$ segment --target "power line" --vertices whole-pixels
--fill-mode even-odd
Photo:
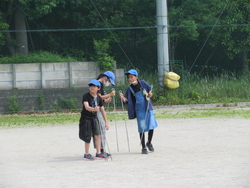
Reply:
[[[189,70],[189,72],[190,72],[196,62],[204,47],[211,35],[215,27],[221,16],[227,5],[229,1],[230,0],[228,0],[224,7],[223,8],[215,23],[210,32],[207,38],[198,54],[195,60]]]
[[[8,32],[62,32],[81,31],[96,31],[115,30],[128,30],[147,29],[154,29],[160,26],[139,26],[137,27],[125,27],[107,28],[91,28],[73,29],[48,29],[30,30],[0,30],[1,33]],[[218,27],[246,27],[250,26],[250,24],[225,24],[221,25],[195,25],[177,26],[173,26],[169,25],[165,26],[163,25],[164,27],[173,28],[192,28],[194,27],[199,28]]]
[[[130,59],[127,55],[122,47],[113,33],[112,30],[111,31],[107,23],[104,19],[99,11],[95,5],[92,0],[90,0],[92,4],[96,10],[103,21],[107,27],[107,29],[111,34],[122,51],[128,60],[130,64],[131,64],[133,68],[135,68]]]
[[[4,30],[0,31],[1,32],[62,32],[79,31],[103,31],[108,30],[106,31],[113,30],[124,30],[141,29],[147,29],[156,28],[156,26],[143,26],[141,27],[127,27],[111,28],[92,28],[76,29],[48,29],[32,30]]]
[[[61,45],[56,42],[47,32],[46,34],[59,48],[63,51],[67,53],[63,47],[61,47]],[[12,1],[15,6],[23,12],[26,16],[26,17],[30,17],[29,16],[18,4],[13,1]],[[6,31],[4,32],[25,32],[34,31],[32,30],[15,30],[17,31],[13,30],[15,31],[11,30]],[[41,28],[32,18],[31,20],[37,27]],[[44,29],[39,29],[42,30]],[[1,30],[0,32],[2,32]]]

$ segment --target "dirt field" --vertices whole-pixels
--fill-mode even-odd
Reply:
[[[0,188],[30,188],[37,187],[41,188],[68,187],[96,187],[109,188],[117,187],[121,188],[126,187],[132,188],[173,187],[200,187],[222,187],[229,188],[250,187],[250,119],[204,119],[158,119],[159,126],[155,131],[153,142],[156,152],[145,155],[140,154],[141,150],[139,143],[139,137],[137,131],[136,120],[131,120],[127,121],[129,135],[130,153],[128,150],[128,143],[126,137],[125,125],[124,121],[120,121],[116,122],[117,127],[119,151],[118,152],[116,139],[115,122],[110,122],[111,128],[107,133],[107,139],[110,151],[113,155],[112,160],[104,161],[106,160],[83,161],[84,146],[83,142],[78,138],[78,122],[71,125],[66,125],[20,128],[0,128]],[[95,150],[91,146],[91,153],[94,154]]]

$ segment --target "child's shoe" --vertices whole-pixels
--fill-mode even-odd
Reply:
[[[154,149],[152,144],[148,142],[147,142],[146,146],[148,147],[149,151],[155,152],[154,151]]]
[[[142,149],[142,154],[148,154],[147,148],[146,147]]]
[[[100,153],[106,157],[111,157],[111,154],[104,152],[102,152]]]
[[[96,153],[96,158],[103,159],[108,158],[104,153]]]
[[[93,155],[89,154],[84,154],[84,159],[87,160],[94,160],[97,159],[91,156]]]
[[[104,149],[101,149],[101,154],[105,156],[106,157],[111,157],[111,154],[105,152]]]

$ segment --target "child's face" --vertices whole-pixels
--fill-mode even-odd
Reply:
[[[132,83],[136,81],[137,81],[138,78],[139,77],[131,74],[128,74],[127,77],[128,82]]]
[[[99,87],[94,85],[90,85],[89,88],[90,92],[96,94],[99,89]]]

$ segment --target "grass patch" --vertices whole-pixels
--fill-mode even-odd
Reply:
[[[200,104],[223,103],[223,107],[227,107],[229,103],[246,102],[250,101],[250,89],[249,85],[250,77],[250,72],[244,73],[246,74],[236,75],[232,73],[227,73],[225,72],[220,75],[211,77],[207,76],[203,77],[193,74],[186,73],[184,78],[180,79],[180,87],[176,89],[160,89],[156,79],[158,75],[155,72],[155,76],[152,77],[153,73],[147,73],[140,75],[141,79],[145,79],[148,83],[154,85],[153,92],[154,94],[152,98],[153,103],[155,106],[166,105],[175,105],[196,104]]]
[[[245,107],[246,108],[238,107],[227,107],[225,108],[222,107],[218,108],[198,109],[191,108],[193,109],[183,110],[165,110],[156,114],[156,118],[164,118],[168,119],[173,118],[173,119],[182,118],[250,118],[249,108]]]
[[[80,115],[79,113],[67,114],[61,114],[58,113],[54,114],[50,114],[22,115],[6,115],[0,116],[0,122],[1,120],[0,126],[14,127],[32,125],[39,126],[50,125],[65,124],[72,123],[76,123],[79,121]]]
[[[48,126],[69,124],[73,124],[77,126],[80,118],[80,113],[56,113],[52,114],[35,114],[25,115],[4,115],[0,116],[0,127],[13,127],[34,126]],[[155,113],[156,118],[170,119],[195,118],[250,118],[249,107],[218,107],[220,108],[199,109],[191,108],[193,109],[163,110],[156,110]],[[112,122],[122,120],[128,120],[127,112],[116,111],[118,112],[108,112],[107,115],[109,122]]]

